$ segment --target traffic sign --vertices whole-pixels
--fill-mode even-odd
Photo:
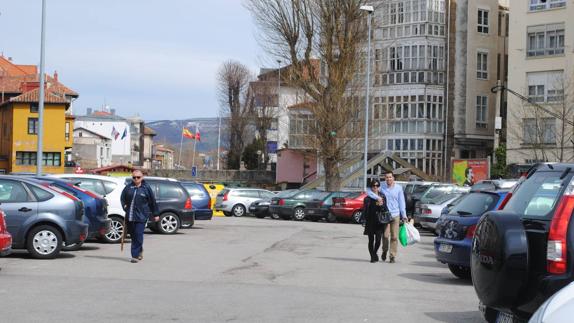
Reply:
[[[197,175],[197,170],[196,166],[192,166],[191,170],[192,176],[192,177],[196,177]]]

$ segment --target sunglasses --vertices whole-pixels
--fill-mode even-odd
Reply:
[[[133,176],[132,179],[140,179],[143,177],[139,176]]]
[[[380,185],[374,185],[371,187],[380,187]]]

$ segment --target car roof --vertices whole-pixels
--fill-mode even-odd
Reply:
[[[88,174],[55,174],[53,175],[49,175],[51,176],[59,178],[66,178],[64,177],[71,178],[83,178],[94,179],[105,180],[114,181],[119,183],[124,181],[123,177],[117,177],[100,175]]]

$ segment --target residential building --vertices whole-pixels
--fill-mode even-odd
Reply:
[[[174,169],[174,155],[175,151],[161,144],[154,144],[153,147],[154,154],[153,163],[153,169],[158,169],[169,170]]]
[[[38,110],[39,106],[39,75],[35,66],[14,64],[11,60],[0,56],[0,122],[2,129],[0,136],[0,173],[27,173],[36,171],[39,122]],[[73,99],[79,97],[77,93],[59,82],[57,72],[52,76],[46,74],[44,89],[44,104],[43,151],[42,165],[44,173],[63,173],[65,161],[70,154],[73,144],[73,136],[71,132],[74,125],[74,118],[71,113]]]
[[[89,169],[105,167],[112,165],[112,138],[105,136],[81,127],[78,127],[73,130],[74,136],[74,142],[73,149],[76,166],[80,166],[85,169]]]
[[[117,164],[126,164],[131,163],[132,154],[131,151],[131,140],[130,123],[124,118],[116,115],[115,109],[110,109],[108,106],[98,111],[94,111],[91,109],[87,109],[87,116],[76,116],[74,128],[83,128],[100,135],[104,137],[108,137],[112,139],[111,147],[112,163]]]
[[[143,133],[140,140],[141,144],[140,148],[141,150],[140,158],[142,168],[147,169],[152,169],[152,162],[154,158],[153,143],[153,138],[158,134],[154,130],[149,127],[145,126],[143,128]]]
[[[449,32],[448,75],[447,125],[446,134],[447,140],[445,165],[449,170],[450,166],[447,162],[452,158],[486,158],[492,155],[494,147],[495,125],[495,118],[505,111],[505,96],[500,96],[501,101],[497,103],[497,94],[490,91],[500,81],[500,85],[505,85],[507,73],[508,8],[501,5],[500,0],[450,0]]]
[[[509,64],[508,88],[528,98],[533,104],[514,95],[508,94],[508,119],[509,129],[507,135],[507,164],[529,164],[546,161],[572,161],[574,149],[572,141],[573,131],[571,121],[563,122],[563,120],[574,120],[572,108],[574,101],[574,49],[574,2],[565,0],[532,0],[528,1],[512,1],[510,11]]]

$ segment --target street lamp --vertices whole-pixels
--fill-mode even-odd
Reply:
[[[365,5],[360,7],[360,10],[366,11],[368,14],[368,18],[367,22],[368,26],[368,42],[367,61],[366,84],[365,112],[365,125],[364,148],[364,168],[363,172],[364,178],[364,190],[367,191],[367,178],[368,156],[368,144],[369,122],[369,108],[370,86],[370,75],[371,53],[371,33],[372,15],[374,11],[374,7]]]
[[[36,173],[37,177],[42,175],[43,149],[43,130],[44,108],[44,74],[45,42],[45,31],[46,9],[46,0],[42,0],[42,8],[41,31],[41,52],[39,78],[39,98],[38,115],[38,131],[37,154],[36,165],[37,163]]]

